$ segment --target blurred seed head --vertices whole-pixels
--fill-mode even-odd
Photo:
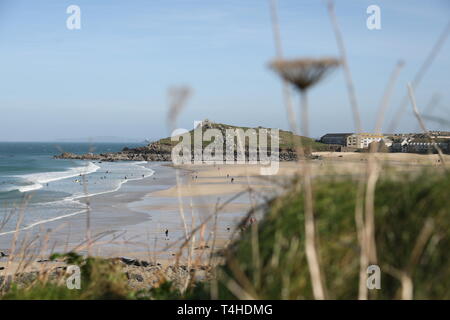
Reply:
[[[167,116],[167,122],[170,129],[175,127],[176,120],[179,114],[186,103],[192,92],[191,88],[186,86],[181,86],[177,87],[173,87],[169,88],[168,92],[169,104],[168,106],[169,108]]]
[[[302,59],[291,59],[293,60],[278,59],[273,61],[269,64],[270,68],[279,74],[284,79],[295,86],[298,90],[302,91],[306,90],[317,83],[341,64],[340,60],[333,58],[322,58],[318,59],[310,58],[306,58]]]

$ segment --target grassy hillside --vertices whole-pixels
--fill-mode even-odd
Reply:
[[[399,299],[402,287],[400,280],[402,273],[412,279],[414,299],[450,299],[450,260],[447,255],[450,250],[450,200],[447,193],[450,188],[450,174],[424,173],[420,175],[391,178],[384,177],[376,186],[375,201],[377,263],[381,269],[381,290],[369,290],[369,297],[379,299]],[[248,230],[243,236],[226,254],[226,264],[219,269],[219,299],[237,299],[236,290],[230,290],[230,280],[234,281],[241,292],[260,299],[314,299],[312,291],[304,247],[304,231],[303,194],[295,184],[284,196],[269,201],[265,217],[256,230]],[[314,204],[320,248],[319,254],[329,298],[336,299],[356,299],[358,295],[359,248],[354,217],[357,183],[332,179],[316,182]],[[207,286],[195,292],[194,296],[206,298],[210,296],[211,289]]]
[[[279,139],[280,137],[279,146],[281,151],[290,150],[295,150],[295,145],[301,142],[306,148],[306,146],[310,147],[312,151],[324,151],[328,149],[327,145],[315,141],[314,139],[302,136],[296,135],[289,131],[279,130]],[[203,132],[207,129],[211,128],[214,129],[219,129],[224,137],[227,129],[244,129],[242,130],[253,129],[257,131],[265,128],[261,127],[252,128],[248,127],[236,126],[226,124],[218,123],[209,123],[203,126]],[[159,144],[162,146],[171,147],[177,144],[179,142],[173,142],[170,137],[167,137],[154,142],[153,144]],[[207,146],[210,142],[204,142],[203,147]],[[194,130],[190,131],[192,138]],[[269,144],[270,140],[269,138],[268,142]]]

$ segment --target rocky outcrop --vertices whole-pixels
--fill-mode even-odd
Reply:
[[[118,257],[105,260],[117,266],[119,271],[125,275],[128,286],[132,289],[140,290],[145,289],[147,290],[160,285],[162,279],[172,282],[175,288],[181,289],[194,273],[197,281],[202,281],[212,280],[212,269],[210,265],[198,264],[189,267],[183,264],[169,265],[163,265],[160,263],[147,261],[124,257]],[[0,274],[0,287],[6,291],[10,289],[13,284],[18,288],[26,288],[36,282],[40,275],[42,276],[43,272],[46,274],[46,282],[55,284],[60,283],[67,278],[67,263],[60,261],[41,260],[36,262],[43,265],[40,265],[27,271],[23,271],[15,274],[14,278]]]
[[[170,138],[163,138],[146,146],[135,148],[124,148],[121,152],[96,154],[90,153],[80,155],[66,152],[54,157],[58,159],[74,159],[85,160],[108,161],[172,161],[171,157],[172,147],[179,142],[172,142]],[[286,131],[281,131],[279,136],[280,138],[279,161],[297,161],[297,156],[295,149],[295,145],[293,142],[293,134]],[[222,141],[234,141],[234,137],[228,137],[227,129],[231,129],[235,130],[241,128],[222,124],[218,124],[207,121],[203,121],[202,130],[213,129],[218,129],[226,139]],[[312,139],[296,136],[296,139],[302,139],[311,146],[315,143]],[[237,145],[233,142],[232,150],[237,150]],[[249,151],[247,145],[246,158],[249,159]],[[226,149],[224,145],[223,155],[225,160]],[[238,153],[235,151],[235,160]],[[195,145],[191,143],[191,149]],[[204,149],[207,144],[203,144]],[[309,154],[308,158],[313,157]],[[193,136],[193,130],[190,135]],[[192,149],[192,155],[195,153]]]
[[[144,147],[134,148],[124,148],[121,152],[95,154],[91,153],[83,154],[76,154],[68,152],[61,153],[53,158],[60,159],[92,160],[112,162],[117,161],[171,161],[171,150],[170,146],[163,145],[158,142],[156,142]]]
[[[91,153],[85,154],[77,154],[66,152],[56,156],[53,158],[60,159],[74,159],[79,160],[102,161],[108,162],[121,161],[171,161],[171,153],[170,148],[158,148],[153,145],[149,145],[149,146],[132,149],[126,148],[120,152],[95,154]],[[279,161],[297,161],[297,156],[294,150],[286,150],[280,150],[279,155]],[[248,159],[248,154],[246,156]]]
[[[130,150],[113,153],[91,154],[93,153],[85,154],[77,154],[66,152],[56,156],[53,158],[60,159],[90,160],[97,161],[113,162],[116,161],[171,161],[171,153],[162,152],[156,151],[150,152],[147,150],[142,150],[130,149]],[[279,156],[280,161],[296,161],[297,157],[295,152],[287,150],[288,151],[280,151]]]

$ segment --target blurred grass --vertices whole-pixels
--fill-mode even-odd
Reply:
[[[450,260],[448,256],[450,249],[450,202],[448,191],[450,187],[450,175],[430,172],[393,178],[385,177],[380,180],[376,189],[375,207],[376,225],[376,242],[378,254],[378,263],[381,269],[381,290],[369,290],[369,298],[394,299],[400,298],[401,282],[391,274],[391,270],[406,272],[411,276],[414,286],[414,299],[450,299]],[[233,299],[237,296],[228,289],[227,282],[232,278],[244,291],[256,293],[258,299],[313,299],[311,284],[304,250],[303,213],[303,195],[295,182],[286,195],[272,200],[268,205],[266,216],[259,226],[258,231],[261,265],[258,272],[252,260],[252,245],[251,232],[246,232],[240,241],[236,242],[227,254],[226,264],[219,269],[219,299]],[[328,289],[329,297],[333,299],[356,299],[358,295],[359,250],[354,219],[354,214],[357,186],[355,182],[348,180],[330,179],[317,182],[314,187],[314,199],[317,228],[320,245],[320,258]],[[418,238],[427,222],[432,222],[433,230],[423,249],[416,258]],[[206,298],[209,294],[209,288],[204,288],[197,291],[196,296]],[[260,281],[255,281],[256,272],[262,273]]]
[[[450,174],[427,170],[420,173],[399,174],[380,177],[375,193],[376,240],[378,263],[381,269],[381,290],[369,290],[369,299],[400,299],[401,282],[393,275],[392,270],[404,272],[410,276],[413,282],[415,299],[450,299],[450,202],[448,191],[450,187]],[[237,299],[236,289],[230,290],[230,280],[242,291],[258,299],[314,299],[304,249],[304,235],[303,194],[297,177],[283,195],[267,202],[264,217],[255,229],[258,242],[260,266],[256,266],[253,259],[254,241],[251,228],[244,231],[241,237],[225,251],[225,263],[217,268],[217,299]],[[316,180],[314,187],[314,201],[318,239],[320,243],[320,259],[330,299],[356,299],[358,295],[358,277],[360,253],[357,237],[354,216],[357,182],[348,178],[327,177]],[[64,282],[57,284],[53,282],[37,282],[25,287],[14,286],[1,298],[6,299],[211,299],[212,282],[196,283],[182,294],[169,281],[162,281],[157,288],[138,291],[131,289],[123,272],[114,261],[91,257],[83,258],[73,253],[61,256],[70,264],[77,264],[81,268],[82,290],[68,290]],[[425,226],[432,225],[432,231],[418,251],[418,245]]]
[[[37,278],[33,283],[18,285],[16,282],[1,299],[29,299],[33,300],[38,299],[95,299],[124,299],[135,298],[135,293],[130,290],[127,286],[126,277],[117,262],[105,259],[92,257],[84,258],[73,251],[63,255],[55,254],[50,259],[63,258],[68,265],[79,265],[81,273],[81,290],[69,290],[66,285],[65,277],[60,277],[59,281],[48,281],[48,278],[43,280]]]

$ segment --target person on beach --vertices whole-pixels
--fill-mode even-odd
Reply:
[[[234,183],[234,178],[231,178],[231,183]]]
[[[168,231],[169,233],[168,229],[166,229],[165,234],[166,238],[168,238]]]

